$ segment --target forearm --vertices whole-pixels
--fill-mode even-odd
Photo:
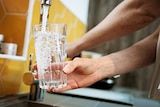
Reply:
[[[138,29],[143,28],[143,27],[157,19],[158,16],[159,18],[160,13],[160,9],[158,5],[156,6],[151,4],[152,0],[146,0],[144,5],[143,2],[143,0],[141,0],[142,2],[139,2],[139,0],[126,0],[123,2],[114,9],[103,21],[94,28],[85,34],[80,40],[76,41],[77,48],[76,49],[80,51],[85,50],[89,48],[93,47],[97,45],[113,39],[121,37],[131,33],[132,32],[137,30]],[[153,8],[150,8],[151,7]]]
[[[145,48],[138,45],[140,44],[137,44],[125,50],[121,51],[117,53],[114,53],[109,56],[113,62],[115,66],[115,73],[120,74],[133,71],[137,69],[141,68],[150,64],[154,62],[155,61],[155,57],[156,49],[154,45],[154,48],[147,49],[143,49]],[[150,45],[145,45],[148,46]]]
[[[133,71],[140,68],[150,64],[154,62],[155,60],[156,52],[156,48],[158,37],[158,29],[157,31],[143,40],[142,40],[134,45],[124,50],[108,55],[103,57],[99,59],[99,62],[107,62],[102,64],[105,66],[109,66],[108,68],[111,68],[110,75],[111,76],[119,74],[122,74],[128,72]],[[104,74],[104,78],[106,76],[108,76],[108,72],[107,74],[104,70],[102,77]],[[108,64],[108,59],[110,63],[110,64]],[[113,65],[111,66],[110,65]]]

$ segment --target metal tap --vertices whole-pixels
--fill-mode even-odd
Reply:
[[[29,98],[28,99],[32,101],[43,101],[44,97],[44,90],[39,87],[39,81],[37,80],[33,80],[35,81],[31,84],[30,89]]]
[[[29,100],[38,101],[42,101],[44,97],[44,90],[39,87],[39,83],[38,79],[35,78],[35,73],[38,73],[36,72],[38,71],[35,72],[33,69],[33,64],[32,66],[33,58],[33,54],[31,54],[30,57],[30,63],[29,67],[31,72],[32,72],[33,77],[34,75],[34,81],[31,85],[30,87],[30,91]]]
[[[39,83],[38,79],[35,78],[35,74],[36,72],[32,69],[33,67],[32,66],[33,58],[33,54],[30,54],[29,59],[29,72],[25,73],[23,77],[23,80],[26,85],[30,85],[30,90],[29,94],[28,99],[32,101],[43,101],[44,95],[44,90],[39,87]]]
[[[40,24],[42,22],[43,12],[43,8],[44,4],[46,6],[51,6],[51,4],[52,0],[41,0],[41,4],[40,17]],[[49,18],[49,13],[48,16]],[[48,10],[49,12],[49,9]]]
[[[41,4],[44,5],[49,5],[50,6],[51,5],[51,1],[53,0],[41,0]]]

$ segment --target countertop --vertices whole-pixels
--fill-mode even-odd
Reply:
[[[103,90],[87,88],[80,88],[82,89],[77,89],[69,91],[67,91],[63,93],[49,93],[45,92],[44,95],[44,100],[41,102],[37,102],[36,100],[36,103],[46,104],[47,105],[42,107],[160,107],[160,101],[157,101],[142,97],[136,96],[130,93],[123,93],[118,91],[112,90]],[[27,99],[27,95],[29,94],[22,94],[20,95],[8,96],[0,99],[0,107],[15,107],[13,106],[15,103],[19,103],[24,101],[28,101]],[[18,107],[27,107],[29,106],[24,106],[22,103],[21,106],[15,106]],[[30,105],[29,107],[31,107]],[[40,107],[39,105],[38,107]],[[47,106],[48,105],[50,106]]]

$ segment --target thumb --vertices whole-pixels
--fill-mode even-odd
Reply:
[[[72,61],[68,63],[63,69],[63,71],[67,74],[68,74],[74,71],[75,67]]]

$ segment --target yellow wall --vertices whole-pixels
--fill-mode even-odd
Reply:
[[[0,33],[4,34],[5,36],[5,40],[9,42],[13,42],[17,43],[19,47],[18,50],[18,54],[21,55],[22,53],[23,43],[20,42],[23,41],[24,37],[23,38],[24,33],[26,18],[26,13],[28,6],[28,0],[1,0],[0,5]],[[32,53],[34,54],[34,43],[32,33],[31,33],[27,58],[27,61],[17,61],[4,59],[0,59],[0,96],[15,94],[19,93],[28,92],[29,90],[29,86],[27,86],[23,83],[22,79],[23,75],[27,70],[28,72],[29,54]],[[77,40],[79,38],[85,33],[86,29],[86,25],[84,24],[73,14],[59,1],[61,0],[53,0],[50,9],[49,14],[49,18],[48,22],[51,23],[66,23],[67,25],[67,41],[70,42]],[[32,20],[32,24],[31,26],[39,23],[40,11],[40,0],[35,0],[34,8],[33,13]],[[4,19],[4,13],[3,9],[5,6],[7,9],[7,11],[10,11],[15,14],[10,14],[5,18],[7,19],[2,21],[3,17]],[[35,57],[34,60],[35,62]]]

